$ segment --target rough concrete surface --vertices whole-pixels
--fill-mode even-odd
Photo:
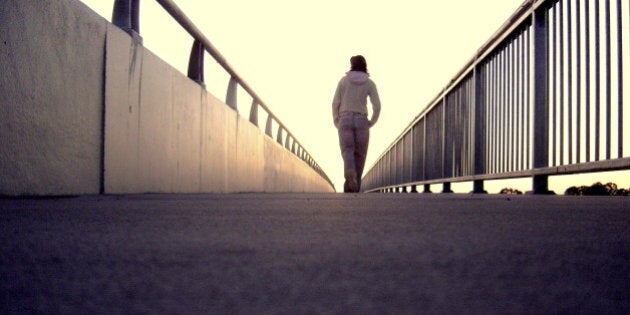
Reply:
[[[78,1],[26,0],[2,0],[0,4],[0,195],[97,194],[99,190],[101,168],[100,163],[102,135],[103,74],[106,21]]]
[[[630,309],[630,209],[627,198],[592,197],[431,195],[251,194],[225,195],[158,195],[94,196],[59,199],[0,199],[0,313],[14,312],[77,313],[462,313],[628,313]]]

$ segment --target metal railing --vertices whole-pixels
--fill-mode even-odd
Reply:
[[[624,100],[624,69],[630,60],[626,38],[630,21],[628,3],[620,0],[527,0],[473,57],[445,88],[411,123],[379,158],[363,178],[363,191],[380,192],[417,191],[417,185],[424,185],[424,192],[430,192],[430,184],[443,184],[443,192],[451,192],[450,183],[473,181],[473,193],[484,193],[484,180],[533,177],[532,193],[548,194],[548,176],[564,174],[630,169],[630,158],[624,146],[624,113],[628,114]]]
[[[260,128],[258,124],[258,112],[260,107],[268,114],[264,133],[273,139],[274,121],[277,125],[276,142],[305,162],[322,177],[328,181],[330,185],[334,186],[328,177],[311,155],[269,108],[246,82],[241,78],[227,61],[196,26],[172,0],[156,0],[172,18],[192,36],[194,40],[191,51],[188,69],[188,77],[204,86],[204,52],[210,54],[214,59],[230,76],[225,103],[238,112],[237,99],[237,90],[239,86],[249,94],[253,100],[251,106],[249,117],[250,122]],[[113,12],[112,23],[139,39],[139,19],[140,5],[139,0],[115,0]]]

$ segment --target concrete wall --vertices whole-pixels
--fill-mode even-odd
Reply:
[[[108,193],[291,192],[330,192],[333,188],[305,163],[263,134],[260,130],[208,92],[131,39],[129,35],[109,23],[76,0],[11,0],[0,3],[0,195],[51,195]]]
[[[104,49],[107,22],[78,1],[38,0],[1,0],[0,5],[0,195],[46,195],[91,194],[99,193],[101,176]]]
[[[116,193],[176,192],[185,193],[211,192],[218,193],[245,192],[323,192],[332,191],[331,186],[305,163],[264,134],[259,129],[200,86],[183,75],[132,39],[117,27],[108,25],[106,46],[107,54],[105,97],[105,193]]]

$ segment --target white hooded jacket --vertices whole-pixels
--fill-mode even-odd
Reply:
[[[379,117],[381,106],[379,97],[375,83],[369,78],[369,74],[361,71],[349,71],[339,82],[333,100],[333,117],[335,125],[338,123],[340,114],[344,112],[351,112],[363,114],[367,114],[367,98],[369,97],[372,107],[372,116],[369,121],[371,127],[375,124]]]

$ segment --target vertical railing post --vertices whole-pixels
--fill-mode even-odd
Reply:
[[[135,39],[141,42],[142,40],[139,34],[140,33],[139,26],[139,0],[115,0],[114,5],[112,16],[112,23],[123,30],[131,35]]]
[[[115,0],[114,5],[112,16],[112,23],[118,27],[126,31],[132,30],[131,13],[132,0]]]
[[[426,180],[428,176],[427,175],[427,161],[428,157],[427,152],[427,116],[425,115],[422,120],[423,124],[422,125],[423,130],[422,133],[423,136],[421,140],[423,142],[422,147],[422,166],[421,164],[422,170],[422,174],[421,178],[422,180]]]
[[[452,177],[452,159],[446,157],[452,153],[447,149],[448,144],[446,134],[449,127],[446,126],[448,121],[447,116],[447,97],[445,93],[442,100],[442,139],[441,143],[442,147],[442,178]],[[443,185],[442,193],[452,193],[450,182],[444,182]]]
[[[249,119],[251,123],[258,127],[258,104],[255,99],[252,102],[250,110],[250,115]]]
[[[226,104],[232,108],[236,111],[238,111],[237,106],[237,88],[238,82],[236,78],[231,76],[228,86],[226,98]]]
[[[131,6],[131,26],[134,31],[138,34],[140,34],[139,13],[139,0],[131,0],[132,5]]]
[[[402,170],[404,166],[403,167],[404,155],[404,138],[401,138],[399,142],[395,145],[396,151],[395,170],[395,181],[397,185],[403,182],[402,179]]]
[[[485,173],[485,145],[484,141],[485,137],[485,120],[484,85],[480,68],[477,64],[473,71],[473,80],[474,84],[473,95],[474,125],[473,150],[472,155],[473,159],[474,175],[480,175]],[[487,193],[484,188],[484,180],[473,180],[473,193]]]
[[[409,171],[408,176],[410,182],[416,181],[414,177],[416,165],[414,150],[416,138],[415,140],[415,126],[412,126],[409,131],[410,133],[410,145],[409,143],[410,151],[409,161],[408,163],[409,167]],[[411,192],[414,192],[415,188],[415,184],[411,188]]]
[[[287,132],[287,134],[285,142],[285,148],[288,150],[290,150],[290,139],[292,138],[291,134]]]
[[[188,71],[188,78],[194,81],[203,86],[205,86],[204,81],[204,46],[199,40],[195,40],[193,43],[189,60]]]
[[[616,0],[617,26],[617,74],[618,82],[617,86],[618,108],[618,131],[617,138],[618,144],[618,157],[622,159],[624,152],[624,91],[625,87],[623,79],[624,79],[623,43],[622,18],[622,5],[621,0]]]
[[[447,167],[446,162],[446,148],[447,144],[446,139],[446,133],[447,129],[446,124],[446,95],[443,95],[441,102],[441,108],[442,114],[440,126],[441,130],[441,137],[442,135],[440,146],[441,144],[442,152],[441,150],[442,155],[441,174],[441,178],[445,178],[447,173],[446,170]]]
[[[390,172],[389,177],[390,180],[389,185],[394,185],[396,181],[396,164],[395,166],[396,160],[396,150],[394,145],[390,150],[391,154],[390,155],[389,164],[389,168]],[[392,188],[392,191],[394,191],[394,188]]]
[[[271,115],[269,115],[266,122],[265,134],[271,138],[273,137],[272,130],[272,119]]]
[[[431,186],[430,184],[424,184],[423,189],[423,193],[432,193],[431,188],[430,190]]]
[[[279,143],[280,145],[284,144],[282,143],[283,133],[283,128],[284,127],[280,126],[279,125],[276,139],[277,143]]]
[[[541,6],[533,12],[533,49],[532,54],[533,58],[533,108],[533,130],[534,134],[533,145],[533,169],[548,167],[548,139],[549,135],[548,120],[548,109],[549,105],[548,90],[548,85],[549,81],[548,76],[549,63],[548,56],[548,21],[547,23],[548,10],[548,6]],[[548,185],[548,175],[533,175],[532,193],[537,194],[549,194]]]
[[[387,180],[386,184],[387,186],[391,186],[392,184],[392,152],[391,149],[388,153],[387,151]]]
[[[453,193],[452,189],[451,188],[451,183],[449,182],[444,182],[443,185],[443,189],[441,193]]]

